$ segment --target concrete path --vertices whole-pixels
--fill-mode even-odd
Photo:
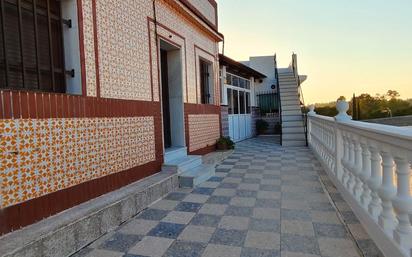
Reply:
[[[362,250],[366,256],[378,256],[373,245],[354,215],[348,209],[344,209],[347,213],[343,216],[337,210],[325,188],[329,188],[334,198],[340,197],[327,180],[325,186],[320,178],[325,179],[319,164],[308,148],[281,148],[272,137],[261,137],[238,143],[235,152],[221,164],[217,168],[216,176],[192,191],[183,190],[171,193],[116,230],[101,238],[74,256],[113,257],[121,256],[132,257],[142,256],[193,257],[278,257],[359,257]],[[345,202],[341,202],[340,207],[344,207]],[[349,224],[342,224],[343,219]]]

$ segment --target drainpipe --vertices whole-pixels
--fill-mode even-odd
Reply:
[[[157,28],[157,22],[156,7],[156,0],[153,0],[153,12],[154,24],[155,36],[156,46],[157,44],[158,35]]]

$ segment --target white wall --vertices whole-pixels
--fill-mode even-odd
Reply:
[[[276,84],[275,73],[275,69],[274,56],[258,56],[256,57],[250,57],[249,62],[243,62],[251,68],[254,69],[267,76],[268,77],[264,79],[263,78],[262,83],[256,82],[255,85],[255,92],[258,93],[258,92],[272,90],[271,87],[272,85]]]

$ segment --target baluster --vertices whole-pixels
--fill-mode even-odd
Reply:
[[[392,237],[393,231],[397,224],[395,215],[393,210],[392,201],[396,195],[396,189],[393,184],[393,165],[394,165],[392,156],[386,152],[381,152],[382,160],[382,183],[378,191],[380,197],[382,201],[382,210],[381,214],[378,219],[379,225],[383,228],[386,233]]]
[[[361,196],[361,203],[363,207],[367,210],[368,210],[368,206],[371,200],[371,191],[367,182],[371,175],[371,162],[370,158],[371,156],[366,142],[362,142],[361,144],[362,152],[362,172],[360,177],[363,183],[363,192]]]
[[[351,137],[349,137],[349,160],[348,165],[349,175],[349,179],[346,185],[346,187],[351,193],[353,192],[353,188],[355,184],[355,176],[353,172],[354,172],[355,166],[355,140]]]
[[[342,183],[345,187],[346,185],[346,184],[349,179],[348,162],[349,164],[349,143],[347,135],[345,132],[342,132],[343,143],[344,147],[344,154],[342,162],[343,170]]]
[[[394,232],[394,237],[397,242],[409,253],[411,252],[412,244],[412,228],[410,219],[408,215],[412,215],[412,198],[410,188],[411,178],[411,169],[407,159],[406,158],[396,157],[395,160],[396,165],[397,183],[397,194],[393,202],[394,207],[397,214],[398,224]]]
[[[355,162],[353,172],[354,177],[355,175],[355,184],[353,189],[353,193],[357,201],[360,202],[360,197],[362,193],[362,182],[360,178],[362,171],[362,149],[360,145],[359,138],[354,138],[354,146],[355,158]]]
[[[381,159],[378,150],[375,146],[370,146],[369,149],[371,153],[371,176],[368,181],[369,188],[371,189],[371,196],[372,198],[368,208],[368,210],[370,214],[375,221],[378,221],[378,218],[382,209],[380,199],[378,194],[377,191],[379,189],[381,182],[381,163],[380,165]]]

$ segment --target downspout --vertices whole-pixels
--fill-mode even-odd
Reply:
[[[158,37],[157,24],[156,6],[156,0],[153,0],[153,11],[154,25],[155,37],[156,45],[158,44],[157,41]]]

